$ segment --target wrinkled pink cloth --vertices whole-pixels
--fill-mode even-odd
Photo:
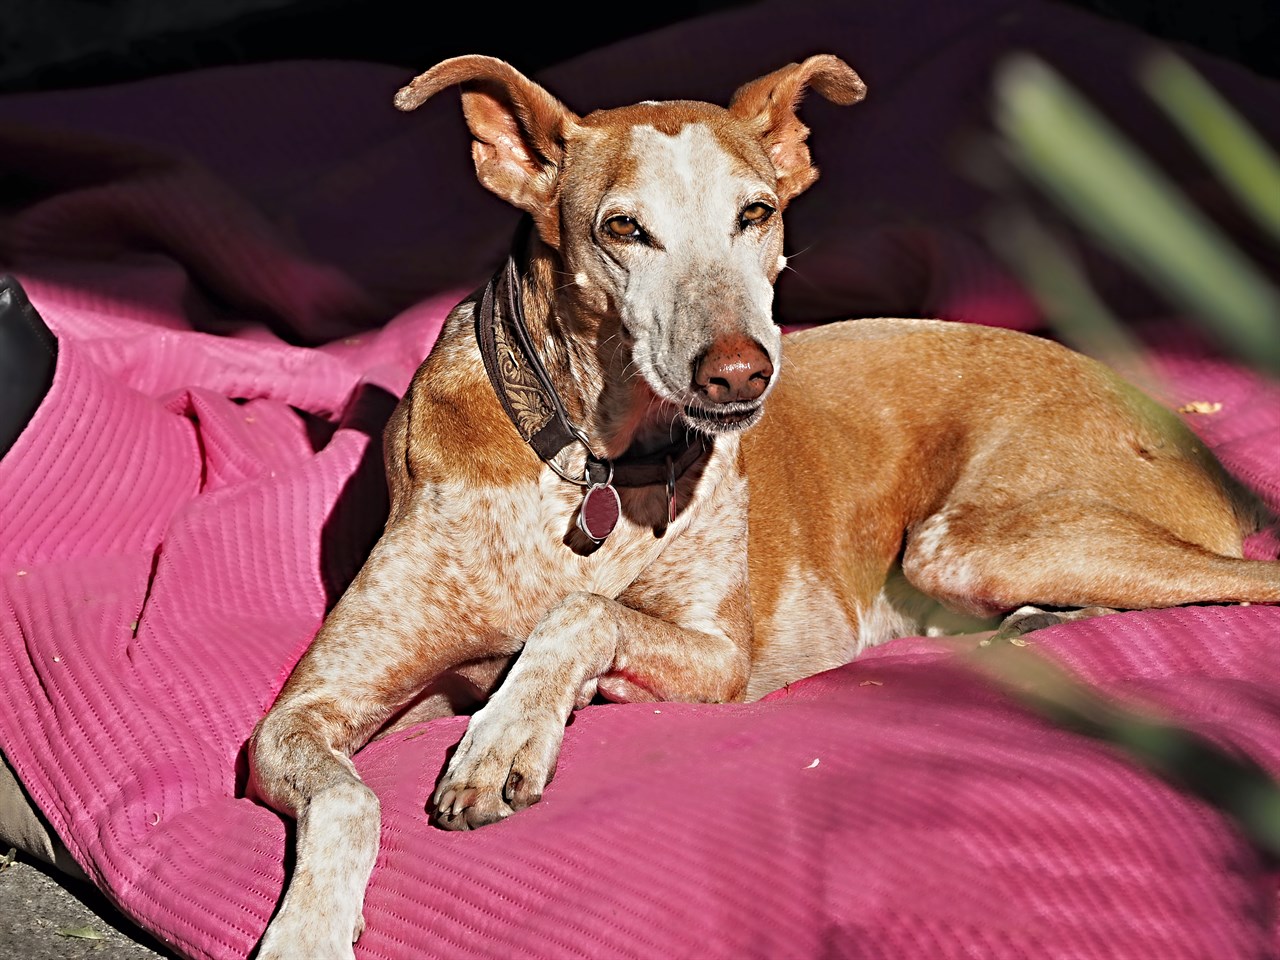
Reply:
[[[21,278],[61,342],[55,385],[0,470],[0,748],[80,864],[123,911],[186,957],[245,957],[260,937],[282,890],[290,825],[244,796],[245,740],[377,534],[387,508],[377,435],[452,304],[497,264],[515,216],[475,184],[456,98],[445,94],[408,118],[390,107],[405,71],[371,64],[303,63],[216,70],[113,88],[0,98],[0,169],[20,172],[0,214],[0,259]],[[383,802],[383,843],[366,902],[359,958],[484,957],[1269,957],[1277,952],[1276,873],[1224,815],[1139,770],[1116,752],[1040,721],[965,670],[945,645],[907,638],[748,706],[608,705],[580,710],[569,727],[557,777],[538,806],[477,834],[447,834],[428,825],[423,804],[466,719],[441,720],[373,743],[355,761]],[[579,111],[653,97],[727,98],[738,83],[814,51],[838,52],[868,81],[868,102],[848,110],[810,99],[803,109],[823,178],[787,215],[792,267],[779,286],[779,317],[794,323],[870,314],[929,315],[1034,328],[1038,313],[980,242],[985,196],[954,170],[954,152],[985,128],[991,66],[1010,49],[1037,49],[1097,98],[1185,184],[1203,190],[1198,164],[1139,96],[1128,69],[1147,41],[1125,28],[1032,0],[829,2],[760,5],[690,22],[560,66],[541,79]],[[1280,772],[1280,609],[1204,607],[1119,615],[1039,634],[1036,645],[1111,694],[1140,701]],[[1220,413],[1188,418],[1231,468],[1280,507],[1280,392],[1158,316],[1159,306],[1101,261],[1098,282],[1145,334],[1171,403],[1222,402]],[[1229,65],[1200,60],[1212,80],[1275,140],[1280,121],[1278,88]],[[1275,536],[1252,540],[1251,554],[1275,557]]]

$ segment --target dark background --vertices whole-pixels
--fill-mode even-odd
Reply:
[[[533,72],[584,51],[681,20],[747,4],[747,0],[709,0],[625,2],[510,4],[392,0],[0,0],[0,92],[91,86],[217,65],[301,58],[365,60],[396,64],[416,73],[446,56],[480,52],[505,58],[526,72]],[[1136,25],[1152,35],[1192,44],[1273,77],[1280,77],[1280,0],[1058,0]]]

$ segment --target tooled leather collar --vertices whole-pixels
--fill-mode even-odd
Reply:
[[[510,420],[535,453],[564,479],[585,487],[604,485],[639,487],[666,484],[668,489],[712,447],[712,439],[690,432],[664,448],[639,455],[628,452],[613,460],[595,455],[582,431],[573,424],[531,340],[523,312],[520,261],[531,230],[531,219],[523,218],[505,263],[486,284],[475,318],[477,339],[488,377]],[[583,477],[577,478],[565,474],[553,459],[567,446],[577,441],[588,453]]]

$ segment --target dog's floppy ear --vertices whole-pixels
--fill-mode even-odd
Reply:
[[[861,79],[848,65],[834,55],[814,55],[799,63],[793,63],[742,86],[735,92],[729,107],[731,113],[754,128],[778,175],[779,199],[785,203],[805,190],[817,179],[818,171],[811,163],[809,151],[805,143],[809,130],[798,118],[796,110],[807,89],[811,87],[828,100],[841,105],[853,104],[864,98],[866,89]]]
[[[555,214],[559,171],[567,135],[579,118],[545,90],[505,62],[488,56],[468,55],[442,61],[398,91],[394,103],[399,110],[413,110],[442,89],[461,84],[464,117],[473,137],[472,153],[479,181],[490,191],[533,216],[543,240],[558,247],[559,224]]]

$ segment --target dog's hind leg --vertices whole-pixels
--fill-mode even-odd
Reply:
[[[1137,609],[1195,603],[1280,602],[1280,563],[1248,560],[1179,538],[1158,522],[1089,497],[1060,494],[996,511],[970,503],[951,504],[920,525],[918,532],[909,537],[903,560],[904,573],[914,586],[951,607],[980,616],[998,615],[1029,604],[1043,607]],[[1217,549],[1238,551],[1239,536],[1232,545],[1221,537]]]

